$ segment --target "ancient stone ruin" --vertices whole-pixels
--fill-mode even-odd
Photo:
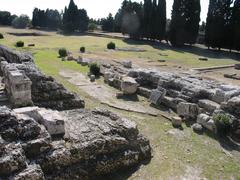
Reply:
[[[206,80],[197,76],[165,72],[149,69],[135,69],[137,68],[127,69],[122,66],[118,66],[113,64],[103,64],[101,67],[101,72],[104,76],[105,81],[107,84],[123,91],[129,90],[129,94],[137,93],[149,99],[150,102],[155,106],[162,106],[167,107],[173,110],[181,117],[186,120],[192,120],[197,123],[192,127],[203,127],[215,133],[216,133],[216,126],[212,116],[219,114],[226,114],[230,117],[231,129],[231,134],[240,141],[240,87],[222,83],[210,80]],[[137,87],[137,91],[133,91],[133,87]],[[129,83],[125,83],[125,78]]]
[[[106,110],[97,109],[93,110],[84,110],[84,101],[76,95],[69,92],[60,84],[55,81],[52,77],[48,77],[41,73],[35,65],[31,55],[26,58],[21,54],[0,45],[0,50],[1,62],[0,67],[3,80],[10,103],[8,107],[4,106],[0,106],[0,179],[13,179],[17,180],[28,179],[87,179],[96,178],[102,175],[114,172],[120,169],[134,166],[139,164],[145,160],[150,160],[151,156],[151,148],[148,140],[140,134],[135,123]]]
[[[9,49],[5,47],[0,46],[0,57],[2,53],[0,68],[4,78],[4,82],[8,96],[16,107],[25,106],[32,103],[37,106],[54,109],[61,110],[66,110],[76,108],[82,108],[85,106],[84,101],[74,94],[66,90],[62,85],[58,83],[51,77],[44,75],[36,66],[33,61],[32,57],[29,55],[23,55]]]

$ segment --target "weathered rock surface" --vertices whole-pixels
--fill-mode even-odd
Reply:
[[[50,135],[44,126],[40,125],[36,119],[30,117],[38,108],[34,108],[16,109],[14,112],[6,108],[0,108],[0,178],[27,179],[71,179],[88,179],[112,172],[124,167],[128,167],[139,164],[143,160],[151,159],[151,149],[148,140],[139,134],[136,124],[126,119],[123,119],[116,115],[106,110],[97,110],[92,111],[80,110],[62,111],[61,116],[65,117],[65,137],[61,139],[51,139]]]
[[[35,164],[31,165],[29,165],[26,169],[21,172],[13,177],[13,180],[45,180],[44,175],[40,166]]]

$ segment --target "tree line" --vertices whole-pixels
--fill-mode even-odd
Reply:
[[[199,26],[201,9],[200,0],[174,0],[172,11],[171,20],[166,19],[166,0],[144,0],[140,3],[129,0],[124,0],[116,15],[109,14],[107,18],[103,18],[98,20],[89,19],[86,9],[79,9],[73,0],[70,0],[69,5],[61,13],[53,9],[42,10],[35,8],[33,12],[32,23],[32,27],[45,27],[53,29],[62,29],[63,32],[68,33],[76,31],[83,32],[89,29],[93,30],[97,25],[101,25],[103,31],[120,32],[124,34],[129,34],[131,38],[136,39],[158,40],[159,41],[165,40],[170,41],[173,46],[180,46],[186,44],[195,44],[199,33],[205,34],[205,43],[208,47],[217,48],[225,48],[237,50],[240,50],[240,0],[209,0],[209,7],[206,22]],[[0,11],[0,24],[5,25],[9,25],[13,24],[17,27],[23,27],[30,23],[29,17],[23,15],[18,17],[6,11]]]
[[[180,46],[184,44],[195,44],[200,31],[201,34],[205,34],[205,42],[206,46],[219,49],[223,48],[240,50],[240,0],[209,0],[209,5],[206,23],[203,22],[200,27],[200,19],[201,7],[200,0],[174,0],[172,9],[171,19],[169,25],[166,16],[166,0],[148,0],[144,0],[144,3],[131,2],[131,0],[124,0],[114,19],[111,14],[106,18],[100,20],[100,24],[102,25],[104,31],[111,31],[120,32],[124,34],[129,34],[131,38],[139,39],[164,40],[170,41],[173,46]]]
[[[121,7],[113,19],[111,15],[101,21],[104,31],[112,31],[121,32],[124,34],[129,34],[131,38],[138,39],[142,39],[157,40],[161,41],[165,39],[170,41],[172,45],[182,45],[186,43],[190,44],[194,44],[198,35],[201,8],[200,5],[200,0],[175,0],[173,5],[172,16],[170,24],[167,23],[166,12],[166,0],[146,0],[142,3],[133,2],[130,0],[124,0]]]
[[[240,49],[240,0],[235,0],[233,3],[233,0],[210,0],[208,13],[206,25],[206,33],[205,37],[206,45],[209,47],[221,49],[222,48],[226,48],[231,50],[234,49],[239,51]]]
[[[62,29],[64,33],[71,33],[75,31],[85,32],[88,28],[89,18],[85,9],[78,9],[77,5],[75,4],[73,0],[70,0],[68,7],[65,7],[64,12],[60,13],[56,10],[47,9],[46,11],[35,8],[33,12],[32,23],[33,27],[44,27],[54,29]]]

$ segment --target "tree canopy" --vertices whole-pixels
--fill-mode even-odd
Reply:
[[[200,0],[174,0],[174,2],[172,12],[172,16],[169,33],[169,39],[172,45],[177,46],[185,44],[185,43],[190,44],[194,44],[196,41],[198,34],[200,18],[201,7],[200,4]]]
[[[66,6],[63,14],[62,27],[62,28],[65,33],[69,33],[73,32],[77,30],[83,32],[87,30],[88,28],[89,18],[85,9],[78,9],[77,5],[75,4],[73,0],[70,0],[70,2],[68,8]]]

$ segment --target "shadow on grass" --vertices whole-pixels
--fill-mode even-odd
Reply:
[[[140,40],[124,39],[123,41],[128,44],[133,45],[149,45],[156,49],[164,51],[165,50],[171,50],[180,53],[190,53],[199,56],[203,57],[219,59],[223,59],[227,58],[232,59],[238,61],[240,61],[240,53],[235,51],[231,52],[228,52],[230,51],[224,49],[220,51],[216,49],[209,49],[203,45],[197,45],[189,46],[191,45],[186,45],[179,47],[174,47],[169,44],[165,43],[162,43],[155,41]]]
[[[151,161],[151,159],[147,160],[146,160],[141,163],[141,164],[127,168],[120,169],[119,171],[109,174],[100,176],[99,178],[98,176],[98,180],[125,180],[129,179],[132,175],[133,174],[137,171],[138,171],[141,166],[142,165],[146,165],[150,163]],[[91,179],[94,180],[96,179]]]
[[[138,102],[139,100],[138,96],[136,95],[138,94],[133,94],[135,95],[123,95],[117,99],[120,99],[126,101]]]

